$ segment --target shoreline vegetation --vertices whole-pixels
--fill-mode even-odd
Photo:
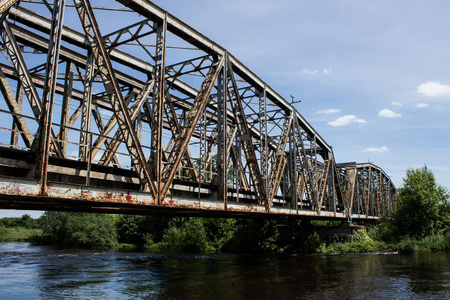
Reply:
[[[319,254],[323,255],[344,254],[382,254],[439,251],[450,251],[450,232],[430,235],[419,238],[407,236],[400,239],[396,242],[387,242],[380,239],[379,224],[374,226],[363,226],[345,238],[330,237],[319,235],[317,229],[329,226],[335,227],[337,222],[312,221],[307,230],[301,230],[301,234],[296,234],[296,225],[280,233],[280,223],[269,220],[259,220],[255,223],[251,220],[153,217],[124,215],[116,216],[99,214],[55,212],[47,212],[39,219],[32,219],[27,215],[17,218],[0,218],[0,242],[29,242],[36,245],[52,245],[60,248],[99,249],[125,251],[144,251],[160,253],[233,253],[246,254],[250,253],[267,254]],[[65,219],[70,227],[75,221],[90,221],[92,229],[84,222],[74,228],[60,228],[59,236],[49,236],[41,224],[25,227],[19,223],[22,218],[29,218],[37,223],[41,223],[50,216],[56,219]],[[163,223],[168,227],[158,232],[153,230],[156,224],[162,228]],[[100,226],[100,230],[94,229],[100,223],[108,226]],[[291,238],[285,237],[291,234]],[[4,223],[14,223],[9,225]]]
[[[322,254],[377,253],[397,253],[431,251],[450,251],[450,205],[448,192],[442,187],[436,184],[433,173],[425,166],[419,169],[408,169],[404,180],[404,184],[397,195],[397,210],[382,216],[378,224],[362,226],[344,239],[317,234],[320,228],[339,225],[336,221],[293,222],[284,220],[236,219],[123,215],[67,212],[45,212],[38,220],[24,214],[21,218],[0,218],[0,242],[25,241],[42,245],[52,245],[63,248],[106,249],[125,251],[133,250],[166,253],[249,253]]]

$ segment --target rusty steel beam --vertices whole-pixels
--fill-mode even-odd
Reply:
[[[17,0],[3,0],[1,1],[0,2],[0,14],[2,14],[6,11],[13,5],[17,2],[19,1]]]
[[[37,151],[36,175],[40,182],[40,188],[43,195],[47,195],[47,179],[48,159],[50,155],[50,147],[52,139],[54,147],[60,151],[59,144],[55,139],[54,133],[52,138],[52,122],[55,93],[61,41],[61,34],[64,14],[65,0],[55,0],[53,10],[53,20],[50,32],[50,42],[48,48],[48,54],[45,69],[46,70],[42,104],[41,108],[38,133],[36,147]],[[59,156],[63,156],[61,152]]]
[[[156,83],[154,87],[153,116],[154,120],[152,124],[152,138],[151,142],[152,148],[150,160],[153,166],[154,178],[156,178],[156,188],[157,194],[155,195],[158,204],[161,204],[162,198],[162,192],[163,184],[162,180],[163,154],[163,118],[166,89],[166,48],[167,26],[167,13],[161,23],[156,23],[156,37],[155,70],[155,75]]]
[[[81,104],[81,126],[82,130],[80,134],[80,146],[79,155],[81,161],[87,161],[91,152],[90,146],[92,142],[90,133],[91,129],[91,111],[93,91],[93,83],[95,76],[95,64],[94,59],[92,53],[89,53],[87,58],[84,81],[84,93],[83,100]]]

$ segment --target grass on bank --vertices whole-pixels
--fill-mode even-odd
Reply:
[[[404,237],[395,243],[388,243],[371,238],[367,233],[365,228],[356,231],[346,241],[337,241],[326,244],[326,242],[316,243],[318,246],[315,250],[316,253],[331,254],[367,253],[389,251],[402,253],[423,252],[446,252],[450,251],[450,232],[445,234],[437,234],[419,238]]]
[[[14,227],[10,227],[0,226],[0,242],[23,242],[30,241],[33,237],[42,235],[42,231],[43,230],[34,228]]]

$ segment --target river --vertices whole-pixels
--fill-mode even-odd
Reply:
[[[0,243],[0,299],[267,299],[450,299],[450,253],[436,253],[389,255],[303,256],[261,256],[216,254],[212,255],[175,255],[129,252],[70,250],[59,250],[41,246],[33,246],[27,243]]]

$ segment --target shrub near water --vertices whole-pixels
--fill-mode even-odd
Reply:
[[[175,252],[198,253],[206,252],[208,246],[206,234],[204,226],[200,218],[188,218],[186,222],[178,226],[172,222],[165,231],[161,243],[150,245],[149,250],[160,252],[164,251]]]
[[[49,242],[59,246],[81,248],[114,248],[118,246],[116,229],[114,221],[114,216],[110,215],[102,214],[76,213],[60,212],[45,212],[41,220],[44,234]]]
[[[409,237],[403,239],[396,245],[399,251],[405,253],[409,252],[422,251],[450,251],[450,232],[445,235],[440,234],[436,235],[432,235],[425,237],[422,239],[414,239]]]
[[[220,252],[224,246],[230,241],[235,231],[235,226],[236,220],[232,219],[183,218],[173,218],[168,224],[160,240],[152,234],[147,233],[145,237],[147,242],[145,248],[150,251],[161,252],[170,252],[203,253],[207,253]]]
[[[41,234],[43,232],[39,229],[29,229],[21,227],[11,227],[9,228],[4,226],[0,226],[0,242],[24,242],[29,240],[33,236]]]
[[[366,253],[379,251],[385,247],[385,244],[381,242],[372,240],[368,235],[365,228],[356,231],[349,237],[348,241],[342,242],[336,242],[328,245],[324,252],[327,253],[337,253],[341,254],[350,253]]]

